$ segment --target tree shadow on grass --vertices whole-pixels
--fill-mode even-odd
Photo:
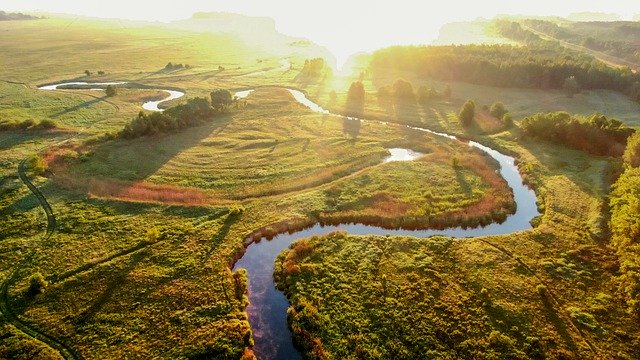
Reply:
[[[466,195],[471,195],[472,193],[472,188],[465,178],[463,172],[461,171],[463,170],[458,167],[455,168],[456,178],[458,183],[460,187]]]
[[[568,329],[565,323],[558,315],[553,305],[548,298],[544,297],[543,299],[544,309],[545,314],[547,319],[554,327],[562,339],[572,352],[577,353],[578,349],[577,346],[568,330]]]
[[[62,185],[71,188],[94,191],[98,194],[112,194],[125,193],[131,188],[136,186],[137,182],[144,180],[154,174],[168,162],[184,151],[198,145],[201,141],[218,132],[234,119],[231,115],[224,115],[201,126],[181,130],[175,133],[141,137],[136,139],[118,139],[99,144],[92,150],[93,155],[88,161],[74,164],[70,169],[70,176],[60,180]],[[168,185],[163,188],[155,189],[159,191],[169,191],[172,186]],[[155,192],[154,188],[146,190]]]
[[[90,107],[98,103],[107,101],[107,97],[108,96],[104,95],[99,97],[94,97],[93,99],[85,101],[84,102],[74,106],[66,108],[63,110],[56,113],[50,115],[51,118],[57,118],[63,115],[77,111],[86,108]]]
[[[144,252],[135,253],[127,266],[115,273],[113,275],[108,283],[106,288],[98,298],[86,309],[79,314],[75,321],[76,324],[83,324],[87,322],[96,314],[101,310],[103,306],[109,302],[119,287],[121,287],[126,280],[130,272],[134,270],[137,265],[148,255]]]

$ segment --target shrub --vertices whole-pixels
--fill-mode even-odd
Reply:
[[[462,107],[460,111],[458,116],[460,121],[463,126],[469,126],[472,124],[475,114],[475,103],[471,100],[467,100]]]
[[[105,90],[107,98],[108,97],[112,97],[116,96],[117,92],[116,87],[112,85],[108,85]]]
[[[28,167],[33,174],[43,176],[47,169],[47,165],[43,158],[37,155],[32,155],[28,160]]]
[[[29,295],[35,296],[41,293],[45,290],[48,285],[48,282],[46,281],[41,273],[37,272],[30,277],[29,282],[29,286],[27,291]]]
[[[494,102],[491,107],[489,111],[491,115],[498,119],[502,119],[504,115],[506,115],[508,112],[505,107],[503,103],[499,102]]]

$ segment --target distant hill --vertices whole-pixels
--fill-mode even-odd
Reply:
[[[236,36],[246,43],[258,48],[267,48],[271,52],[280,53],[284,56],[294,54],[304,58],[312,58],[321,57],[328,61],[330,65],[335,65],[335,58],[332,53],[325,48],[319,46],[305,38],[294,37],[283,34],[277,31],[276,24],[272,18],[266,17],[256,17],[237,14],[216,12],[197,12],[191,18],[172,22],[168,26],[182,30],[205,33],[223,33]]]
[[[591,21],[617,21],[622,20],[618,14],[612,13],[587,12],[580,12],[578,13],[573,13],[568,16],[568,19],[572,21],[584,22]]]
[[[30,20],[41,19],[38,17],[20,13],[8,13],[4,11],[0,11],[0,21],[22,20]]]

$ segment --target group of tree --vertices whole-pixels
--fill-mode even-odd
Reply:
[[[323,58],[306,59],[303,66],[295,80],[299,82],[311,82],[323,80],[331,75],[331,69]]]
[[[506,129],[513,127],[513,120],[512,116],[506,108],[502,102],[496,101],[490,106],[489,111],[490,115],[502,121]]]
[[[190,67],[190,65],[186,64],[187,65],[183,64],[179,63],[180,64],[174,64],[171,62],[170,62],[165,65],[164,70],[169,71],[171,71],[183,69],[189,69]]]
[[[211,92],[210,99],[199,97],[189,99],[186,103],[172,107],[163,112],[157,112],[149,113],[141,112],[119,133],[119,137],[129,139],[162,133],[169,133],[176,132],[182,129],[202,125],[224,113],[233,105],[238,105],[238,101],[232,95],[228,90],[220,89]]]
[[[583,150],[596,155],[620,157],[623,153],[628,139],[635,130],[625,126],[622,122],[597,114],[587,117],[570,114],[566,112],[554,112],[552,113],[541,113],[533,115],[522,120],[520,125],[525,135],[565,145],[579,150]]]
[[[4,120],[0,119],[0,131],[19,130],[48,130],[53,129],[58,127],[57,123],[50,119],[44,119],[38,122],[32,119],[28,119],[20,121],[16,120]]]
[[[525,19],[520,22],[526,27],[533,29],[553,38],[578,45],[635,63],[640,62],[640,44],[634,40],[640,37],[640,24],[636,22],[616,21],[618,22],[579,22],[563,24],[561,25],[555,22],[547,20],[531,19]],[[501,20],[502,27],[508,29],[516,26],[510,25],[508,28],[503,25],[509,21]],[[504,31],[505,35],[509,35],[510,31]]]
[[[92,75],[93,73],[89,70],[88,69],[84,71],[84,74],[88,77]],[[101,76],[105,75],[105,71],[101,70],[97,71],[97,73],[100,77]]]
[[[23,20],[33,20],[40,19],[40,17],[30,15],[21,13],[9,13],[4,11],[0,11],[0,21],[4,21]]]
[[[640,317],[640,132],[636,131],[628,140],[627,147],[623,156],[623,160],[625,169],[622,175],[617,180],[609,197],[610,201],[611,217],[610,223],[611,227],[611,243],[615,248],[619,256],[620,266],[618,281],[620,293],[623,294],[628,306],[628,310],[630,314]]]
[[[452,93],[451,88],[448,84],[441,92],[438,91],[432,87],[428,87],[424,85],[418,88],[417,93],[417,99],[420,104],[425,104],[433,100],[449,100]]]
[[[500,87],[536,88],[545,89],[563,89],[570,78],[568,86],[575,80],[579,89],[608,89],[623,92],[632,96],[640,96],[640,75],[634,73],[630,70],[621,68],[615,69],[596,59],[591,56],[555,46],[470,45],[462,46],[399,46],[383,49],[374,53],[370,65],[370,69],[373,77],[383,77],[396,72],[407,72],[420,77],[429,77],[446,81],[458,81]]]

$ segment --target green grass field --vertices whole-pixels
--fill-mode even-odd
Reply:
[[[349,84],[359,76],[339,76],[306,85],[295,80],[306,58],[324,55],[317,46],[292,46],[289,38],[275,35],[273,47],[225,35],[171,29],[156,25],[56,18],[35,21],[0,22],[0,97],[0,122],[54,120],[56,129],[0,130],[0,340],[0,358],[129,358],[207,358],[226,359],[251,358],[252,334],[246,311],[246,284],[229,266],[243,252],[249,234],[267,234],[316,222],[360,221],[390,227],[407,218],[435,226],[464,215],[471,224],[513,211],[513,199],[491,160],[465,144],[390,124],[353,121],[312,113],[281,87],[303,87],[311,99],[338,112],[343,110]],[[360,237],[339,234],[304,241],[281,258],[281,282],[293,304],[292,324],[298,336],[308,331],[330,358],[438,357],[534,357],[539,351],[549,358],[596,358],[587,340],[601,358],[637,358],[640,345],[637,322],[626,316],[615,288],[616,256],[606,241],[606,173],[614,160],[520,138],[518,128],[489,135],[481,129],[464,130],[455,115],[466,98],[476,99],[479,106],[501,100],[517,119],[540,111],[601,112],[637,127],[638,105],[613,92],[589,92],[569,99],[561,92],[490,88],[454,82],[452,99],[404,108],[399,116],[381,107],[374,92],[402,75],[416,86],[427,84],[442,90],[444,84],[393,73],[386,79],[365,79],[367,118],[414,124],[472,138],[516,155],[528,181],[535,185],[543,213],[536,229],[506,236],[466,240]],[[141,109],[141,102],[159,97],[158,88],[182,88],[187,95],[170,106],[223,87],[231,90],[257,88],[244,107],[180,132],[138,138],[94,140],[103,134],[119,132]],[[114,98],[89,90],[39,91],[38,84],[73,79],[84,81],[130,80],[153,89],[120,89]],[[28,174],[54,212],[57,227],[49,237],[42,204],[17,176],[19,163],[37,153],[50,164],[44,176]],[[382,163],[390,148],[408,148],[426,154],[414,162]],[[39,272],[49,284],[40,295],[29,294],[30,277]],[[190,69],[163,71],[167,62],[190,64]],[[336,101],[330,103],[330,90],[336,90]],[[291,69],[282,67],[282,60],[291,62]]]

